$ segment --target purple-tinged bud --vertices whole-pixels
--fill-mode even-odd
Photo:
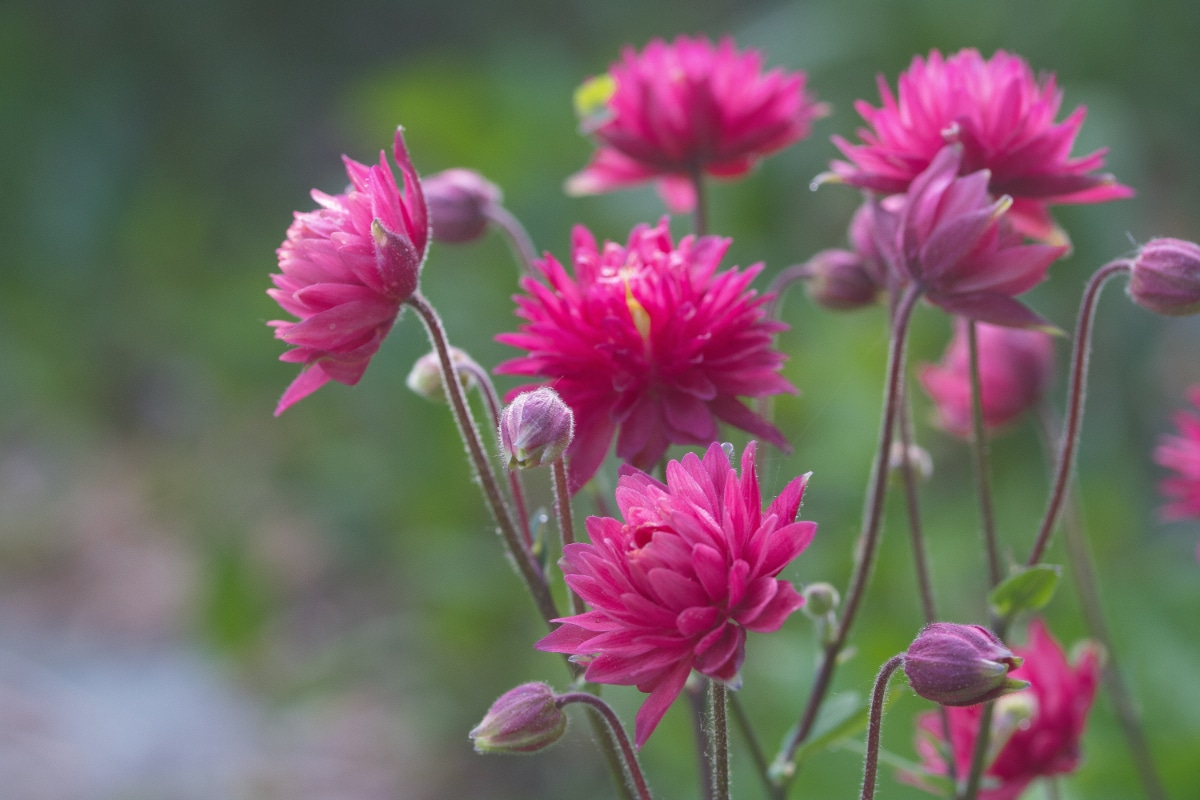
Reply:
[[[1155,313],[1172,316],[1182,316],[1200,312],[1200,245],[1187,241],[1169,238],[1152,239],[1142,247],[1132,262],[1130,280],[1126,291],[1135,303]]]
[[[406,378],[406,385],[411,391],[433,402],[444,403],[448,402],[442,377],[439,357],[436,351],[431,351],[417,360]],[[474,364],[470,356],[457,347],[450,346],[449,350],[451,361],[463,390],[469,392],[476,386],[476,379],[472,371],[466,368]]]
[[[553,389],[544,387],[520,394],[501,413],[499,431],[501,449],[509,469],[529,468],[552,463],[560,458],[573,438],[573,412]]]
[[[919,696],[947,706],[971,706],[1029,686],[1028,682],[1009,678],[1009,672],[1021,665],[1022,659],[1011,652],[996,635],[982,626],[948,623],[932,623],[924,628],[905,653],[904,670],[911,687]]]
[[[563,734],[567,725],[567,716],[558,705],[553,690],[546,683],[530,682],[519,686],[507,692],[495,701],[483,719],[469,734],[477,752],[515,754],[536,752],[556,742]]]
[[[806,289],[811,299],[818,305],[831,310],[853,310],[872,305],[877,301],[881,288],[867,269],[861,256],[853,252],[839,249],[829,249],[818,252],[807,263],[809,276],[806,282]]]
[[[422,185],[430,216],[433,238],[443,243],[465,243],[475,240],[483,234],[490,219],[488,210],[501,202],[502,194],[500,189],[477,172],[468,169],[454,168],[423,178]]]

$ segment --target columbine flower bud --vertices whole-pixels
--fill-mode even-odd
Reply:
[[[1027,687],[1030,683],[1007,677],[1010,671],[1020,666],[1022,659],[1014,654],[989,630],[980,626],[948,623],[932,623],[923,629],[905,654],[904,669],[912,689],[922,697],[947,706],[968,706],[988,701],[1008,693]]]
[[[829,583],[823,582],[818,582],[807,585],[802,592],[805,603],[802,609],[809,616],[813,618],[824,617],[836,611],[838,607],[840,599],[837,589]]]
[[[464,243],[472,241],[482,235],[489,221],[488,209],[500,203],[502,196],[500,189],[477,172],[459,168],[454,168],[423,178],[422,185],[429,211],[433,237],[436,241],[450,243]]]
[[[1132,263],[1130,280],[1127,291],[1133,301],[1146,309],[1163,315],[1180,316],[1200,312],[1200,246],[1192,242],[1168,238],[1152,239],[1141,248]]]
[[[442,377],[439,357],[435,351],[431,351],[417,360],[406,378],[406,384],[411,391],[433,402],[446,403],[447,399]],[[449,346],[450,357],[461,386],[466,391],[472,390],[477,383],[473,372],[463,368],[474,363],[468,354],[456,347]]]
[[[553,690],[546,683],[530,682],[510,690],[495,701],[483,719],[469,734],[478,753],[531,753],[555,743],[564,733],[567,723],[566,715],[557,705]]]
[[[880,288],[864,264],[862,257],[856,253],[838,249],[829,249],[818,252],[807,263],[810,274],[805,286],[811,299],[818,305],[831,310],[853,310],[874,304],[878,297]]]
[[[572,411],[553,389],[543,387],[520,395],[501,412],[499,430],[501,450],[506,459],[509,469],[529,468],[552,463],[560,458],[572,440],[574,423]]]
[[[894,475],[900,472],[903,468],[906,460],[910,464],[916,478],[920,481],[928,481],[932,476],[934,467],[932,458],[928,451],[916,444],[910,444],[906,450],[900,439],[892,442],[889,452],[889,472]]]

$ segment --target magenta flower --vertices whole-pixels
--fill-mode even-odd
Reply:
[[[1012,649],[1025,662],[1009,674],[1014,678],[1030,681],[1031,687],[999,699],[991,733],[1000,748],[985,772],[985,785],[979,794],[979,800],[1015,800],[1035,779],[1073,772],[1081,760],[1079,744],[1099,679],[1100,665],[1096,649],[1086,648],[1073,667],[1039,619],[1030,624],[1028,645]],[[983,706],[948,707],[950,733],[948,743],[938,712],[929,712],[918,716],[917,749],[923,760],[923,768],[932,775],[949,774],[943,753],[952,752],[958,776],[968,775]]]
[[[707,38],[679,36],[671,45],[656,38],[640,54],[627,46],[609,73],[586,83],[576,95],[584,131],[595,137],[600,147],[587,167],[567,180],[567,192],[576,195],[608,192],[655,180],[669,209],[679,213],[690,211],[695,205],[693,175],[703,172],[720,177],[744,176],[760,158],[784,148],[808,135],[812,121],[828,111],[805,91],[805,73],[762,72],[762,54],[753,50],[738,52],[728,37],[714,46]]]
[[[343,156],[351,185],[345,194],[329,195],[313,189],[312,196],[322,208],[309,212],[297,212],[278,253],[281,274],[271,275],[276,288],[267,291],[285,311],[299,318],[300,322],[272,321],[276,337],[293,346],[279,360],[304,365],[302,371],[286,390],[275,411],[276,416],[332,379],[349,386],[357,383],[392,326],[403,302],[415,293],[429,238],[429,226],[424,198],[400,130],[396,131],[392,155],[403,176],[403,195],[383,152],[378,166],[368,167]]]
[[[1177,473],[1160,482],[1160,491],[1170,501],[1160,509],[1163,520],[1200,519],[1200,414],[1187,411],[1178,411],[1173,418],[1179,434],[1162,436],[1154,452],[1154,462]],[[1200,385],[1195,385],[1188,391],[1189,401],[1200,412]]]
[[[755,468],[755,442],[743,451],[740,478],[722,446],[712,443],[702,459],[693,454],[667,464],[665,485],[642,472],[625,467],[615,496],[624,520],[593,517],[586,521],[591,544],[568,544],[560,562],[568,584],[593,610],[557,621],[563,624],[537,644],[539,650],[571,654],[587,666],[585,679],[599,683],[633,685],[649,695],[635,718],[635,739],[639,748],[647,740],[694,669],[716,680],[735,684],[743,660],[746,631],[774,632],[804,601],[791,583],[776,577],[814,538],[816,523],[795,521],[809,476],[796,477],[763,512]]]
[[[909,187],[902,204],[876,204],[871,220],[878,230],[874,239],[895,271],[919,286],[925,298],[951,313],[992,324],[1013,327],[1051,327],[1043,319],[1014,298],[1043,280],[1051,263],[1066,252],[1066,246],[1026,245],[1007,223],[1005,214],[1011,202],[1007,196],[993,201],[988,192],[989,175],[986,169],[959,177],[963,149],[957,145],[946,145]]]
[[[529,355],[499,364],[498,373],[544,377],[574,412],[576,436],[567,452],[573,491],[595,475],[616,433],[616,456],[643,470],[660,462],[670,444],[705,444],[718,439],[718,419],[789,449],[781,432],[737,399],[797,391],[778,374],[785,357],[772,347],[773,335],[787,326],[768,319],[763,306],[768,298],[747,288],[763,266],[715,272],[731,241],[715,237],[685,237],[674,246],[665,219],[654,227],[638,225],[624,247],[608,241],[601,250],[590,232],[580,226],[573,231],[573,278],[551,254],[533,265],[547,283],[526,277],[521,284],[528,295],[517,295],[518,315],[526,320],[519,332],[500,335],[496,340],[529,351]]]
[[[918,56],[900,77],[896,96],[881,75],[878,80],[882,104],[878,109],[861,100],[854,106],[869,127],[857,131],[862,144],[852,144],[835,135],[833,141],[849,161],[833,161],[832,172],[846,183],[887,194],[904,192],[948,141],[963,146],[962,174],[989,169],[989,191],[1014,198],[1014,217],[1021,231],[1045,240],[1055,227],[1045,207],[1052,204],[1102,202],[1132,196],[1133,192],[1106,174],[1095,174],[1103,166],[1106,148],[1075,159],[1069,154],[1086,114],[1084,106],[1076,109],[1062,123],[1055,122],[1063,98],[1053,74],[1036,77],[1023,58],[999,50],[986,62],[976,50],[965,49],[945,59],[934,49],[926,61]]]
[[[985,428],[990,432],[1003,427],[1037,404],[1052,380],[1054,372],[1054,345],[1052,336],[1041,331],[1008,328],[977,324],[982,408]],[[955,436],[969,438],[972,432],[972,401],[970,379],[967,322],[959,317],[956,321],[954,336],[939,365],[924,365],[919,372],[920,381],[934,402],[940,426]]]

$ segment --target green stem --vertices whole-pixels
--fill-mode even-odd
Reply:
[[[707,200],[703,168],[697,167],[691,171],[690,178],[695,192],[695,206],[693,220],[693,227],[696,237],[707,235],[708,227]]]
[[[735,724],[738,728],[749,752],[758,774],[763,783],[764,791],[768,797],[775,797],[778,789],[769,779],[769,764],[766,759],[765,753],[754,731],[752,723],[738,697],[737,693],[728,694],[729,705]]]
[[[965,788],[959,800],[976,800],[981,783],[989,747],[991,725],[994,714],[995,701],[990,701],[985,704],[979,723],[978,733],[973,752]],[[948,740],[950,735],[948,726],[945,730]]]
[[[972,403],[972,449],[974,457],[977,495],[980,508],[981,529],[986,557],[990,587],[998,586],[1002,578],[999,550],[996,533],[990,486],[989,443],[983,415],[977,324],[973,319],[967,322],[969,367]]]
[[[730,800],[729,742],[727,712],[727,687],[720,681],[711,679],[709,696],[711,731],[710,739],[712,748],[710,761],[712,769],[713,800]]]
[[[567,469],[565,459],[560,457],[552,465],[555,510],[560,532],[563,548],[575,542],[574,529],[571,508]],[[567,589],[573,615],[585,614],[586,608],[584,602],[580,596],[568,585]]]
[[[617,743],[629,789],[641,800],[651,800],[651,794],[638,761],[636,753],[618,717],[608,704],[598,697],[588,692],[571,692],[556,696],[556,704],[560,708],[572,703],[581,703],[589,706],[602,718],[611,734]]]

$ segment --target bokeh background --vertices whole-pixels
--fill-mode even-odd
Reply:
[[[585,78],[603,71],[624,45],[699,31],[765,49],[769,65],[808,70],[812,89],[835,108],[809,139],[770,159],[746,181],[713,189],[712,228],[734,238],[727,264],[767,263],[767,275],[841,241],[857,196],[842,187],[807,188],[835,152],[827,137],[856,129],[855,98],[876,102],[875,74],[894,78],[917,52],[1006,48],[1057,74],[1069,108],[1090,108],[1076,153],[1110,146],[1109,169],[1139,192],[1135,200],[1058,211],[1076,251],[1029,300],[1066,329],[1091,270],[1156,234],[1200,239],[1200,5],[1188,0],[966,0],[647,3],[643,1],[346,2],[20,0],[0,5],[0,556],[0,796],[17,800],[604,798],[613,794],[580,721],[555,752],[522,759],[475,756],[465,735],[497,695],[526,679],[565,684],[558,658],[531,650],[542,631],[478,501],[446,410],[407,392],[403,377],[427,347],[418,322],[404,317],[357,388],[331,385],[274,420],[274,401],[295,374],[264,322],[281,314],[264,292],[292,210],[311,208],[308,189],[343,187],[340,153],[369,162],[402,123],[419,170],[471,166],[496,181],[540,248],[564,255],[575,222],[613,240],[663,213],[652,190],[568,200],[560,185],[591,153],[575,129],[570,92]],[[1086,515],[1120,659],[1142,705],[1158,762],[1174,798],[1194,797],[1200,779],[1200,568],[1193,557],[1200,525],[1158,523],[1151,448],[1189,385],[1200,381],[1200,319],[1154,319],[1111,288],[1101,304],[1080,472]],[[761,472],[770,492],[801,471],[815,471],[803,515],[820,523],[819,537],[787,577],[845,584],[876,427],[885,343],[881,312],[831,315],[796,292],[786,304],[788,376],[804,393],[774,404],[796,454],[767,453]],[[966,450],[927,424],[928,402],[917,398],[918,436],[937,466],[922,494],[943,616],[962,622],[982,619],[983,568]],[[474,246],[433,248],[422,281],[455,341],[488,366],[514,354],[491,337],[513,327],[514,260],[496,233]],[[843,703],[867,692],[876,666],[910,642],[921,620],[899,507],[894,508],[854,649],[834,688]],[[816,660],[811,623],[798,613],[779,634],[751,638],[742,696],[770,750],[798,716]],[[993,445],[998,520],[1007,551],[1026,554],[1046,497],[1037,433],[1025,423]],[[1062,798],[1138,797],[1138,787],[1108,700],[1099,698],[1084,742],[1085,768],[1058,787]],[[685,703],[679,703],[644,750],[644,763],[661,797],[698,797]],[[807,763],[795,796],[852,796],[858,787],[862,748],[855,741]],[[928,705],[907,694],[889,712],[883,745],[897,757],[913,759],[911,717]],[[927,309],[916,316],[912,362],[936,360],[950,332],[946,319]],[[1086,635],[1069,580],[1045,614],[1067,645]],[[759,791],[742,749],[734,765],[739,797]],[[629,720],[641,695],[618,688],[607,693]],[[881,793],[895,798],[927,796],[884,775]],[[534,503],[549,504],[544,476],[533,476]]]

